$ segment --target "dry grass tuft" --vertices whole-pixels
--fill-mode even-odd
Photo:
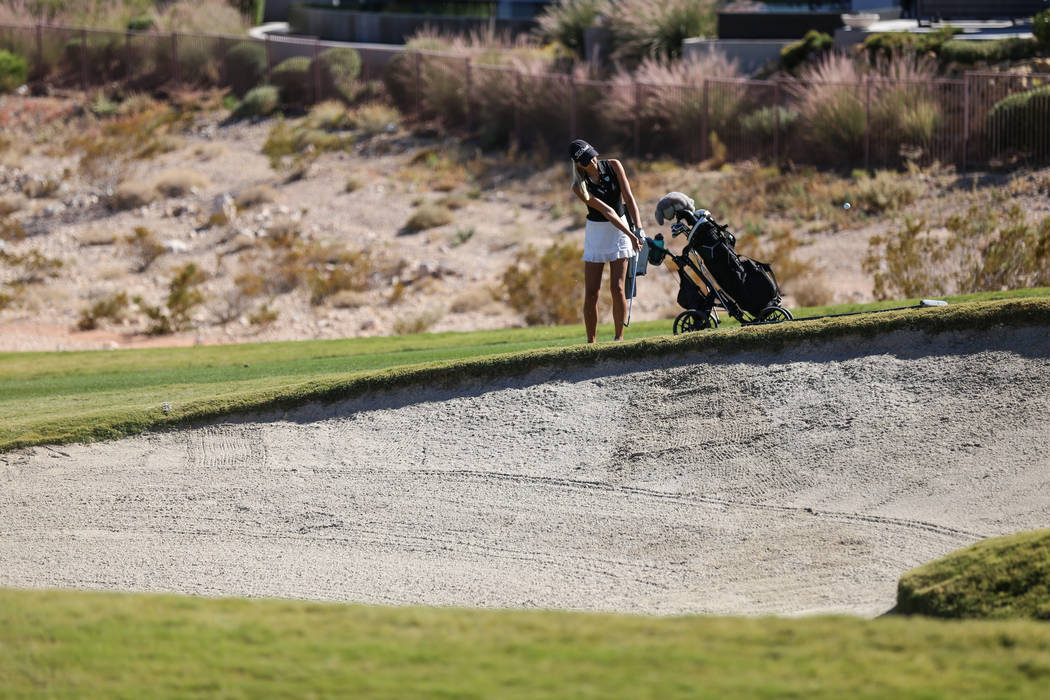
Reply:
[[[455,220],[453,213],[445,206],[438,204],[423,204],[409,217],[404,226],[405,231],[413,233],[428,229],[450,224]]]
[[[209,184],[208,178],[201,173],[190,169],[176,168],[163,173],[154,181],[154,187],[158,192],[167,197],[181,197],[193,193],[198,192]]]
[[[263,204],[272,203],[277,201],[279,196],[277,190],[269,185],[261,184],[247,187],[238,194],[235,199],[236,205],[238,209],[248,209]]]
[[[149,205],[157,198],[157,191],[155,186],[137,181],[129,181],[120,184],[116,187],[108,203],[111,208],[118,211],[133,209]]]

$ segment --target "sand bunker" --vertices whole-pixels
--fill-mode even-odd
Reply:
[[[794,614],[843,612],[871,616],[892,608],[900,573],[981,538],[1050,525],[1050,333],[1037,328],[929,337],[912,333],[728,356],[712,353],[535,373],[503,383],[384,395],[93,445],[38,448],[0,455],[0,585],[287,597],[394,604],[560,608],[647,613]]]

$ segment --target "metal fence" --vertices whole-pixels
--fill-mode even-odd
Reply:
[[[560,153],[569,139],[582,136],[608,150],[638,157],[668,155],[689,161],[717,158],[868,168],[895,166],[907,161],[952,163],[964,168],[994,164],[1050,164],[1050,75],[969,72],[960,77],[918,82],[892,81],[875,77],[853,85],[814,85],[801,82],[708,78],[687,86],[637,82],[578,80],[569,73],[548,73],[488,65],[463,56],[370,45],[353,45],[360,55],[362,80],[381,80],[401,110],[414,118],[441,121],[446,128],[472,134],[493,145],[509,143]],[[0,24],[0,46],[28,59],[32,84],[81,89],[117,84],[132,91],[233,85],[244,68],[230,53],[240,44],[255,44],[264,59],[258,80],[269,82],[277,66],[295,55],[311,59],[309,69],[299,74],[305,104],[339,96],[323,81],[316,60],[325,50],[348,45],[300,37],[266,37],[115,32],[63,26]]]

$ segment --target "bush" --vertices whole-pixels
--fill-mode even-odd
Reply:
[[[135,262],[135,271],[139,273],[145,272],[158,257],[166,252],[166,250],[153,231],[143,226],[138,226],[133,229],[132,234],[123,239],[123,243],[128,249]]]
[[[208,184],[207,177],[196,171],[178,168],[163,172],[155,182],[155,188],[158,192],[167,197],[182,197],[194,190],[200,190]]]
[[[310,69],[310,59],[303,56],[296,56],[283,61],[271,72],[271,83],[278,88],[282,104],[300,106],[304,105],[309,101],[312,94],[312,83]]]
[[[1036,42],[1029,39],[1011,38],[992,41],[977,41],[955,40],[946,41],[941,48],[939,54],[941,61],[945,63],[956,63],[970,65],[981,62],[992,63],[1003,61],[1014,61],[1029,58],[1035,55],[1038,46]]]
[[[89,307],[82,310],[77,323],[77,328],[82,331],[98,329],[101,320],[109,320],[117,322],[122,320],[129,304],[129,300],[126,293],[122,291],[110,295],[97,301]]]
[[[145,32],[153,30],[156,26],[154,18],[150,15],[145,14],[132,17],[127,21],[126,28],[128,31],[139,32]]]
[[[438,205],[424,204],[417,209],[409,218],[404,225],[404,229],[409,232],[418,232],[427,229],[449,224],[455,219],[452,213],[447,207]]]
[[[874,34],[865,38],[864,47],[873,61],[880,57],[886,59],[895,56],[932,53],[940,54],[943,44],[963,30],[949,25],[945,25],[932,32],[917,34],[906,32],[894,32]]]
[[[786,46],[781,51],[780,64],[783,69],[791,71],[811,57],[829,51],[832,47],[834,42],[831,36],[817,30],[809,30],[802,39]]]
[[[841,54],[826,53],[815,64],[804,66],[799,79],[788,84],[788,90],[795,97],[799,114],[799,131],[804,135],[812,157],[826,162],[854,162],[862,156],[867,119],[862,77],[853,61]]]
[[[350,124],[355,128],[361,131],[367,136],[371,136],[382,133],[398,126],[402,117],[396,108],[379,102],[373,102],[356,107],[348,116]]]
[[[157,195],[156,189],[152,184],[148,184],[137,181],[131,181],[119,184],[110,198],[108,203],[111,208],[118,211],[122,211],[146,206],[156,199]]]
[[[313,76],[313,70],[317,69],[320,83],[321,94],[317,99],[337,98],[350,103],[355,97],[355,84],[360,73],[361,63],[360,55],[355,49],[347,47],[330,49],[323,52],[315,59],[316,65],[312,63],[309,68]]]
[[[25,83],[28,75],[28,66],[26,60],[22,57],[6,50],[0,49],[0,93],[13,91]]]
[[[951,216],[945,224],[950,235],[946,238],[933,233],[925,222],[906,220],[902,230],[871,238],[863,269],[874,277],[873,295],[878,299],[909,298],[927,295],[960,294],[1050,285],[1050,216],[1037,225],[1029,224],[1020,208],[1015,207],[1006,213],[1005,220],[1000,221],[1000,211],[974,206],[964,215]]]
[[[244,97],[233,112],[234,116],[238,118],[267,116],[275,112],[280,105],[280,97],[279,90],[271,85],[263,85],[251,89]]]
[[[1033,19],[1033,35],[1041,47],[1046,48],[1050,48],[1050,9],[1046,9],[1036,14]]]
[[[559,325],[580,322],[584,291],[584,267],[581,262],[582,250],[579,245],[566,241],[553,243],[542,253],[531,244],[521,251],[502,276],[502,285],[510,306],[523,315],[529,325]]]
[[[744,116],[740,122],[742,132],[751,139],[770,141],[778,128],[782,137],[791,133],[798,118],[799,114],[797,110],[780,106],[763,107]]]
[[[1042,150],[1045,154],[1050,147],[1050,86],[1043,86],[1026,92],[1011,95],[997,102],[990,111],[986,119],[986,130],[989,136],[993,150],[998,151],[1003,149],[1029,152]]]
[[[244,41],[237,44],[228,51],[226,58],[226,73],[231,90],[239,97],[244,97],[265,78],[267,71],[267,60],[265,47],[261,43]]]
[[[164,308],[146,304],[141,296],[134,297],[133,301],[153,321],[145,332],[150,335],[165,335],[185,330],[191,327],[190,313],[204,302],[204,295],[198,288],[206,279],[205,274],[192,262],[177,270],[169,285],[169,291]]]

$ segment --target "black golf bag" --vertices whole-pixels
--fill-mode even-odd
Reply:
[[[741,256],[735,250],[735,236],[709,217],[705,217],[694,230],[690,240],[690,246],[700,257],[718,286],[744,310],[757,318],[765,308],[780,303],[781,293],[770,265]]]

